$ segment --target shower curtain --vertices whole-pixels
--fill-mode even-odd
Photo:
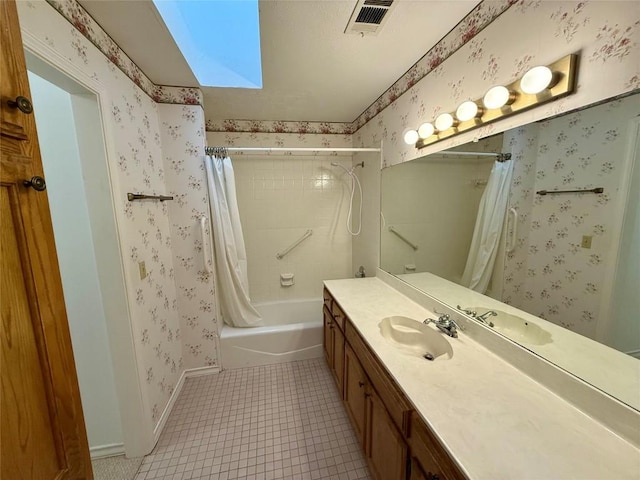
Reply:
[[[230,157],[216,158],[208,156],[204,159],[210,203],[211,222],[212,228],[215,257],[214,267],[216,271],[218,298],[223,321],[232,327],[251,327],[261,325],[262,321],[260,315],[251,304],[249,294],[246,251],[241,227],[236,195],[234,174]]]
[[[491,278],[507,209],[509,191],[513,169],[513,161],[507,161],[494,163],[488,182],[480,202],[479,208],[470,249],[461,282],[465,286],[480,293],[485,293]]]

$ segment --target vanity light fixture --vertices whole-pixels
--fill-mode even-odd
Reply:
[[[409,130],[406,130],[403,136],[404,140],[406,144],[411,145],[415,144],[419,139],[419,135],[417,131],[412,129],[407,129]]]
[[[435,126],[438,131],[445,131],[452,127],[457,125],[457,123],[452,115],[448,113],[443,113],[438,116],[435,121]]]
[[[553,73],[549,67],[543,66],[538,66],[529,70],[522,78],[520,82],[520,87],[523,92],[527,94],[537,94],[545,90],[551,86],[553,79]]]
[[[516,98],[516,93],[512,92],[507,88],[503,86],[494,86],[487,91],[483,98],[483,105],[488,109],[498,109],[503,107],[503,106],[512,104]]]
[[[432,122],[423,122],[417,130],[406,130],[402,136],[407,144],[415,143],[415,147],[419,149],[453,136],[501,119],[573,93],[576,83],[575,79],[578,56],[572,53],[546,66],[537,66],[526,72],[523,77],[507,85],[497,85],[488,90],[482,99],[471,100],[461,103],[455,112],[455,119],[453,113],[442,113]]]
[[[477,117],[481,117],[484,112],[484,109],[479,107],[477,103],[473,101],[466,101],[460,104],[456,111],[456,118],[460,121],[464,122],[473,119]]]
[[[419,128],[418,129],[418,134],[421,139],[425,139],[428,138],[435,133],[435,128],[432,123],[426,122],[422,124],[421,124]]]

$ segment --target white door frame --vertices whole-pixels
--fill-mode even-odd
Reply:
[[[131,319],[131,313],[127,294],[129,290],[125,274],[120,232],[114,199],[122,194],[112,180],[116,175],[117,156],[113,131],[108,117],[111,100],[109,92],[103,84],[86,74],[48,45],[22,27],[23,46],[28,52],[79,84],[96,95],[101,119],[107,165],[109,176],[107,180],[111,194],[111,204],[114,214],[112,221],[118,239],[117,250],[120,261],[118,265],[112,265],[114,271],[110,272],[108,289],[101,286],[104,303],[110,354],[112,359],[116,386],[116,392],[119,403],[125,453],[130,457],[138,457],[150,453],[154,445],[154,430],[151,420],[150,409],[145,400],[141,386],[141,378],[138,365]],[[96,258],[101,254],[96,250]],[[101,277],[104,272],[98,272]]]

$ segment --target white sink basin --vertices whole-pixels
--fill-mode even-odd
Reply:
[[[498,332],[516,342],[531,345],[543,345],[551,342],[552,338],[551,334],[536,324],[528,321],[520,317],[500,310],[491,309],[497,313],[497,316],[490,316],[486,318],[486,323],[493,323],[493,329]],[[485,307],[471,307],[467,309],[482,314],[489,309]]]
[[[429,326],[425,325],[420,321],[401,316],[385,317],[379,324],[380,332],[383,338],[399,349],[409,354],[436,361],[450,359],[453,355],[452,346],[442,333]]]

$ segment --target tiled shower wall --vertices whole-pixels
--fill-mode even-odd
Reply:
[[[239,207],[247,251],[250,294],[253,302],[316,298],[321,297],[323,279],[353,277],[351,237],[346,228],[346,219],[349,205],[350,179],[342,169],[330,166],[331,161],[339,163],[347,168],[351,168],[352,156],[326,154],[306,155],[293,152],[289,155],[275,154],[231,154],[236,180]],[[254,147],[296,146],[305,147],[350,147],[350,137],[341,135],[247,134],[215,134],[208,131],[207,136],[210,145]],[[282,259],[277,259],[275,255],[298,240],[310,228],[314,233]],[[281,287],[280,273],[291,273],[295,275],[295,285],[288,287]]]
[[[629,122],[638,114],[640,103],[638,94],[619,100],[530,126],[517,129],[511,133],[517,165],[509,203],[520,211],[520,219],[517,248],[506,258],[504,299],[512,305],[592,338],[596,338],[597,318],[607,318],[600,313],[605,286],[610,280],[607,275],[612,260],[610,253],[615,246],[619,218],[617,213],[624,209],[625,193],[620,188],[627,158]],[[533,193],[539,190],[595,188],[604,187],[604,194],[552,195],[540,196]],[[587,249],[580,246],[583,235],[593,236],[591,248]]]

